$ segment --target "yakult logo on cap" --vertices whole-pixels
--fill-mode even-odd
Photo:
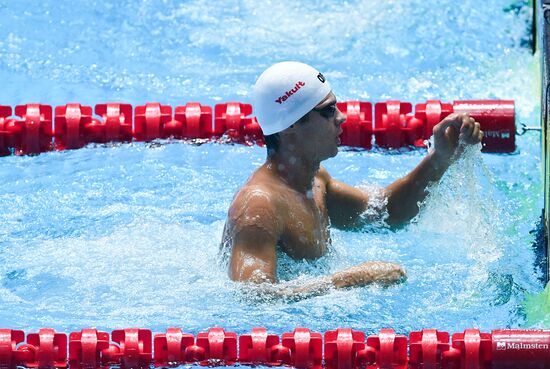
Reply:
[[[285,101],[291,96],[299,90],[300,90],[301,87],[305,86],[305,83],[301,81],[298,81],[295,85],[295,87],[288,91],[282,96],[274,101],[280,104],[281,104]]]

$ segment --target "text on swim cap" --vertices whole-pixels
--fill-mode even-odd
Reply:
[[[301,81],[298,81],[295,85],[295,87],[288,91],[282,96],[275,100],[277,103],[281,104],[285,101],[291,96],[295,93],[303,86],[305,86],[305,83]]]

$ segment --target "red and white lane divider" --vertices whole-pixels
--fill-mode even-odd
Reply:
[[[410,333],[409,337],[397,334],[391,329],[382,329],[379,334],[365,337],[365,332],[342,328],[322,334],[303,328],[298,328],[281,336],[268,333],[265,328],[254,328],[251,333],[238,336],[232,332],[225,332],[223,328],[212,328],[205,332],[198,333],[196,337],[177,328],[168,328],[165,333],[153,335],[150,330],[133,328],[114,331],[110,334],[92,329],[87,329],[67,335],[50,329],[41,329],[36,333],[25,334],[21,330],[0,329],[0,368],[12,369],[17,367],[36,368],[96,368],[116,365],[126,369],[134,368],[165,367],[187,364],[207,366],[242,364],[249,365],[288,366],[299,368],[328,369],[550,369],[550,330],[495,330],[490,333],[482,333],[476,329],[468,329],[461,333],[455,333],[450,337],[449,333],[430,329]]]
[[[250,105],[237,102],[230,102],[214,106],[214,115],[210,106],[192,103],[176,107],[173,114],[172,106],[151,103],[133,108],[130,104],[116,103],[97,104],[94,109],[96,119],[92,113],[92,107],[75,103],[55,107],[52,115],[52,106],[40,104],[17,105],[14,110],[16,118],[12,117],[13,112],[10,106],[0,106],[0,156],[14,154],[20,155],[33,154],[54,150],[76,149],[91,143],[146,141],[169,138],[182,139],[217,139],[225,135],[232,142],[263,145],[263,135]],[[488,100],[456,101],[452,104],[432,100],[416,105],[414,114],[411,103],[396,101],[379,102],[374,105],[374,121],[372,102],[351,101],[338,103],[338,108],[348,116],[342,126],[343,130],[341,138],[342,145],[370,149],[373,145],[373,136],[376,147],[397,148],[407,146],[424,147],[424,141],[430,137],[434,125],[453,112],[467,112],[479,122],[484,133],[483,148],[484,152],[511,152],[515,150],[515,107],[513,101],[494,101]]]

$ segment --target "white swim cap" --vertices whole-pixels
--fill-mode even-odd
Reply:
[[[269,135],[280,132],[292,125],[306,114],[324,99],[331,91],[330,85],[319,71],[304,63],[287,61],[275,64],[261,74],[253,88],[253,105],[254,111],[264,135]]]

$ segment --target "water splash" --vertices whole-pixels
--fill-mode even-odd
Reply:
[[[387,208],[388,200],[383,187],[379,185],[365,182],[363,182],[357,187],[368,195],[368,201],[366,209],[360,216],[364,231],[370,230],[377,231],[388,227],[387,220],[389,216]]]

